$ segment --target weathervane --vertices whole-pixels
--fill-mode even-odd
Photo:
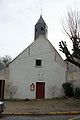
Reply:
[[[40,10],[41,12],[41,16],[42,14],[42,8]]]
[[[40,11],[42,16],[42,11],[43,13],[42,8],[42,0],[40,0]]]

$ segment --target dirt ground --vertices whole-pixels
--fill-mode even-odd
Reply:
[[[32,112],[30,113],[41,114],[47,114],[49,112],[63,112],[76,111],[80,111],[80,99],[51,99],[47,100],[25,100],[27,101],[22,100],[18,101],[20,100],[12,101],[4,101],[6,109],[5,107],[5,109],[3,113],[5,114],[14,113],[24,113],[28,112],[28,113]]]

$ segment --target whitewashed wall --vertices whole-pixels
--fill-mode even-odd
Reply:
[[[41,36],[26,49],[17,57],[13,60],[9,67],[10,72],[10,76],[9,80],[13,82],[17,87],[17,91],[13,98],[15,98],[26,99],[24,98],[35,99],[36,97],[36,88],[35,91],[30,91],[30,87],[31,83],[34,83],[36,86],[36,82],[45,82],[45,98],[52,98],[53,96],[55,97],[59,97],[63,95],[62,85],[65,80],[65,64],[62,59],[57,52],[50,43],[44,36]],[[42,61],[42,67],[40,68],[36,68],[35,65],[35,60],[37,59],[41,59]]]

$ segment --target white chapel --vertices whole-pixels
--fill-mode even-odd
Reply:
[[[66,66],[64,61],[54,47],[50,42],[47,37],[48,33],[48,27],[45,22],[42,16],[42,14],[35,26],[35,29],[34,42],[30,45],[23,51],[10,63],[8,68],[3,72],[3,69],[0,73],[0,78],[2,81],[2,89],[0,91],[4,97],[4,98],[8,98],[10,97],[8,92],[7,91],[7,87],[9,82],[11,82],[15,85],[17,89],[15,95],[14,93],[13,98],[24,99],[28,98],[29,99],[44,99],[56,97],[62,97],[64,94],[63,90],[62,85],[65,81],[65,76]],[[3,80],[5,84],[3,84]],[[3,92],[5,93],[2,93]]]

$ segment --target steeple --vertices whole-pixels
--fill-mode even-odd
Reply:
[[[43,18],[42,19],[42,15],[40,15],[40,17],[35,26],[35,36],[34,40],[36,40],[39,36],[40,35],[45,35],[43,36],[47,37],[47,28],[48,28]]]

